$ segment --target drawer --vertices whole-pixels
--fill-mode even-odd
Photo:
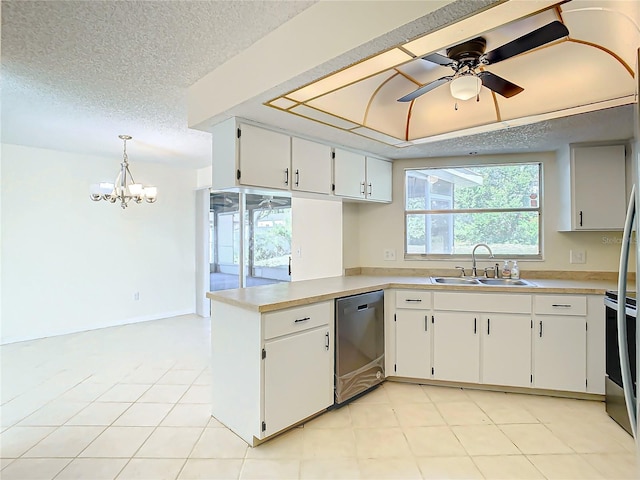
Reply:
[[[265,313],[262,315],[264,336],[264,340],[306,330],[323,325],[329,324],[333,314],[333,301],[324,302]]]
[[[576,315],[583,316],[587,314],[586,300],[586,296],[562,295],[536,295],[534,298],[534,313],[545,315]]]
[[[432,297],[431,292],[425,291],[405,290],[396,291],[396,308],[417,309],[427,309],[431,308],[432,301],[431,300]]]

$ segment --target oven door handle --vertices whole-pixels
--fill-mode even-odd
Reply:
[[[631,235],[636,212],[636,187],[633,185],[626,216],[621,250],[618,280],[618,291],[617,326],[619,353],[625,402],[634,438],[637,438],[637,423],[636,400],[633,390],[629,354],[628,349],[626,307],[625,297],[626,299],[628,265]]]

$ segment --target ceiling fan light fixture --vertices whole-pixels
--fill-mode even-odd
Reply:
[[[480,89],[482,85],[482,82],[480,78],[474,75],[465,75],[454,78],[450,83],[450,90],[453,97],[459,100],[468,100],[479,95]]]

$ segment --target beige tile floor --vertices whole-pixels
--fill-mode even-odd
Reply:
[[[252,450],[209,415],[209,321],[192,315],[2,346],[2,393],[0,446],[2,479],[123,479],[287,479],[354,478],[497,479],[639,479],[633,440],[606,415],[602,402],[586,401],[388,382],[360,399],[340,409],[330,411]]]

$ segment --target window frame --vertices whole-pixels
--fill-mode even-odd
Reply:
[[[455,260],[468,258],[470,254],[464,253],[457,254],[435,253],[408,253],[408,215],[448,214],[485,213],[534,212],[538,211],[538,254],[509,254],[497,253],[494,258],[501,260],[543,260],[543,231],[544,225],[543,218],[543,193],[544,163],[540,161],[528,161],[504,162],[493,163],[447,164],[404,168],[403,182],[404,242],[404,260]],[[422,210],[407,210],[407,172],[414,170],[435,170],[463,168],[487,167],[514,166],[517,165],[538,165],[538,206],[526,208],[466,209]],[[478,243],[484,243],[482,239],[478,239]]]

